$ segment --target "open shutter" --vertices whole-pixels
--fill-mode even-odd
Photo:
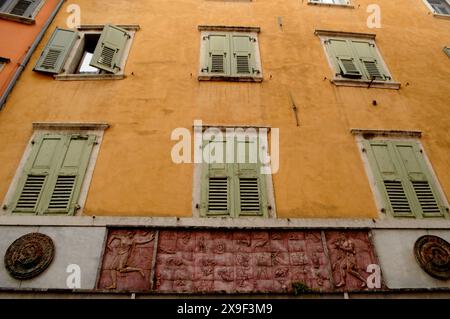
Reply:
[[[105,25],[93,55],[90,66],[113,73],[117,72],[121,66],[121,61],[127,41],[131,38],[130,34],[125,30],[113,25]]]
[[[428,0],[428,1],[435,11],[436,13],[450,15],[450,4],[444,0]]]
[[[28,18],[32,18],[35,11],[37,7],[41,2],[43,0],[19,0],[16,2],[10,7],[9,12],[11,14]]]
[[[395,142],[394,145],[411,186],[416,200],[416,205],[415,209],[423,214],[424,217],[430,217],[443,216],[444,212],[434,183],[418,144],[414,142]]]
[[[327,46],[329,52],[334,58],[335,67],[336,71],[336,75],[348,78],[356,78],[358,79],[362,77],[362,74],[353,52],[350,46],[348,41],[345,39],[330,39],[325,42]]]
[[[385,80],[390,78],[386,71],[384,69],[381,62],[377,52],[374,44],[368,41],[360,41],[352,40],[351,42],[354,49],[362,66],[367,79],[372,80]]]
[[[378,188],[385,201],[385,209],[391,211],[392,215],[397,216],[413,217],[414,216],[411,204],[411,196],[408,191],[409,189],[407,184],[408,182],[399,166],[394,149],[393,149],[390,141],[364,141],[371,167],[375,177]]]
[[[0,11],[4,12],[8,6],[11,2],[11,0],[0,0]]]
[[[51,191],[47,202],[45,203],[46,207],[45,213],[70,214],[74,214],[77,204],[77,202],[92,150],[95,140],[95,136],[89,135],[74,135],[66,135],[63,154],[62,153],[56,170],[51,185],[49,185]]]
[[[251,36],[243,34],[232,34],[231,37],[232,63],[232,75],[237,76],[252,76],[261,72],[257,67],[256,64],[254,51],[255,47],[256,39]]]
[[[205,156],[205,163],[203,165],[201,187],[202,187],[201,202],[201,214],[204,216],[230,216],[233,210],[232,199],[232,164],[226,164],[226,145],[225,141],[204,141],[203,148]],[[209,154],[218,154],[215,152],[220,152],[223,156],[217,161],[221,163],[210,163],[213,161]]]
[[[28,213],[40,213],[40,204],[48,191],[48,186],[55,166],[63,146],[63,141],[61,135],[55,135],[47,134],[39,137],[34,141],[30,155],[24,167],[24,171],[18,184],[17,192],[15,196],[13,212]]]
[[[235,168],[234,191],[235,205],[238,216],[267,216],[267,210],[266,191],[264,175],[260,173],[261,166],[259,162],[257,139],[249,138],[244,139],[240,138],[235,138],[235,151],[236,161]]]
[[[207,68],[202,70],[212,75],[230,75],[230,42],[228,34],[218,34],[217,33],[207,35],[203,39],[208,42],[205,46],[206,50]]]
[[[445,52],[450,59],[450,47],[444,47],[443,52],[444,50],[444,54]]]
[[[37,71],[55,74],[61,73],[65,62],[78,36],[78,33],[74,31],[56,28],[54,32],[42,53],[34,68],[34,71]]]

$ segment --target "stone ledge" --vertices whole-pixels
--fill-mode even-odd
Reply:
[[[422,136],[422,132],[420,131],[404,130],[394,130],[372,129],[360,129],[354,128],[349,131],[354,135],[362,135],[366,134],[373,135],[379,137],[379,136],[386,137],[410,137],[421,138]]]
[[[199,25],[198,28],[199,31],[211,31],[232,32],[254,32],[259,33],[261,29],[259,28],[261,27],[254,27],[234,26],[215,26],[203,25]]]
[[[339,7],[344,8],[353,9],[355,8],[354,5],[348,4],[342,4],[326,3],[318,2],[310,0],[308,0],[307,4],[310,5],[324,6],[329,7]]]
[[[225,76],[217,76],[203,75],[199,75],[198,78],[199,81],[212,81],[233,82],[256,82],[258,83],[263,81],[263,77],[254,77],[250,76],[246,77],[240,76],[241,77]]]
[[[105,122],[33,122],[32,125],[34,130],[106,130],[111,126]]]
[[[81,25],[77,26],[77,30],[81,30],[79,31],[86,30],[102,30],[104,27],[104,25],[100,24],[90,24],[88,25]],[[128,24],[126,25],[114,25],[116,26],[123,29],[130,31],[136,31],[140,30],[140,25],[136,24]]]
[[[316,29],[314,33],[315,35],[320,36],[341,37],[348,37],[359,38],[370,39],[374,40],[376,38],[376,34],[370,33],[359,33],[342,31],[338,31],[326,30]]]
[[[125,78],[125,74],[59,74],[54,76],[55,80],[68,81],[81,81],[100,80],[120,80]]]
[[[373,88],[390,89],[399,90],[401,86],[401,84],[397,82],[385,81],[373,81],[365,80],[351,79],[335,78],[330,81],[337,86],[361,87],[366,88]]]
[[[7,13],[3,12],[0,12],[0,19],[3,19],[18,22],[26,24],[32,25],[36,23],[34,19],[32,18],[28,18],[20,16]]]

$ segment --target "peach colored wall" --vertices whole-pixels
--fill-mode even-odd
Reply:
[[[0,57],[10,58],[11,62],[7,64],[0,73],[0,96],[3,94],[19,66],[22,62],[32,44],[54,9],[60,1],[58,0],[46,0],[38,12],[35,18],[36,23],[31,25],[26,24],[14,21],[6,20],[0,18]]]
[[[422,142],[446,195],[450,194],[449,154],[450,150],[450,61],[441,49],[450,43],[450,20],[434,18],[421,0],[353,0],[356,9],[312,6],[297,0],[260,0],[248,3],[195,0],[181,0],[105,1],[79,0],[67,2],[31,60],[0,117],[0,198],[4,198],[32,131],[31,122],[36,121],[105,121],[111,124],[104,137],[84,212],[92,215],[191,216],[193,165],[173,165],[169,154],[174,143],[170,139],[171,130],[178,127],[191,128],[195,119],[214,124],[268,125],[280,129],[280,171],[273,177],[278,217],[378,217],[373,196],[354,138],[350,133],[351,128],[422,130]],[[31,71],[55,26],[64,27],[67,16],[65,9],[71,2],[81,5],[83,24],[139,24],[142,29],[137,32],[125,70],[127,78],[119,81],[99,81],[65,82]],[[196,77],[198,72],[200,38],[197,25],[260,26],[259,38],[264,77],[263,83],[243,83],[199,82]],[[395,80],[403,83],[400,90],[336,87],[327,80],[332,74],[315,29],[375,33],[377,44]],[[366,6],[377,2],[382,8],[382,29],[369,29],[366,25]],[[296,99],[301,127],[296,126],[289,93]],[[277,24],[277,16],[283,17],[283,30]],[[377,100],[378,106],[372,106],[372,100]]]

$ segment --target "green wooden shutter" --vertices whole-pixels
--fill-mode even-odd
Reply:
[[[16,2],[12,4],[8,10],[10,14],[11,14],[28,18],[32,18],[35,11],[37,7],[41,2],[43,0],[17,0]]]
[[[50,214],[74,214],[77,206],[77,202],[92,150],[96,137],[92,135],[81,135],[74,134],[70,135],[66,135],[64,143],[64,150],[61,155],[57,166],[51,179],[50,188],[45,204],[45,213]]]
[[[374,44],[368,41],[361,41],[351,40],[352,46],[356,53],[358,57],[359,63],[361,63],[363,69],[365,74],[366,78],[370,80],[374,79],[377,80],[382,80],[391,79],[387,73],[384,69],[382,65],[381,61],[379,57]]]
[[[397,152],[400,161],[407,177],[411,191],[415,195],[414,204],[414,209],[425,217],[436,217],[444,215],[444,208],[437,192],[437,189],[419,146],[417,142],[392,142]]]
[[[261,166],[259,161],[257,139],[253,140],[249,138],[244,139],[240,138],[235,138],[235,150],[236,162],[234,166],[234,194],[235,208],[237,216],[267,216],[267,202],[266,195],[265,176],[260,173]]]
[[[220,148],[224,157],[222,163],[210,163],[212,160],[208,158],[202,167],[201,194],[201,206],[200,208],[202,216],[231,216],[233,211],[232,192],[233,194],[232,175],[232,170],[233,164],[226,163],[226,145],[225,141],[205,141],[203,145],[203,149],[208,146],[217,150]]]
[[[131,38],[130,34],[125,30],[113,25],[105,25],[93,55],[90,66],[113,73],[117,72],[121,66],[121,61],[127,41]]]
[[[208,41],[205,46],[206,51],[205,53],[207,61],[207,66],[206,70],[208,74],[221,76],[226,75],[230,75],[230,41],[229,34],[223,34],[213,33],[204,37],[204,41]]]
[[[443,51],[445,52],[443,53],[447,53],[446,54],[450,59],[450,47],[444,47]]]
[[[46,72],[47,73],[57,74],[61,72],[63,68],[65,62],[78,36],[78,33],[74,31],[57,28],[56,29],[50,39],[42,53],[34,68],[34,71]]]
[[[231,37],[232,65],[232,75],[237,76],[252,76],[261,72],[256,66],[255,53],[255,47],[256,39],[249,35],[241,34],[232,34]]]
[[[6,9],[10,4],[12,0],[0,0],[0,11],[4,12]]]
[[[385,209],[395,216],[413,217],[412,197],[410,192],[409,192],[408,181],[399,163],[394,149],[390,141],[366,141],[364,143],[365,148],[367,151],[368,157],[376,182],[378,189],[383,197],[385,204]]]
[[[356,58],[351,48],[348,40],[344,39],[330,39],[325,42],[327,49],[328,53],[332,56],[333,60],[335,66],[336,74],[347,78],[357,78],[357,79],[362,77],[362,73]]]
[[[40,213],[40,205],[43,198],[48,190],[48,185],[52,175],[53,170],[63,146],[63,140],[62,135],[46,134],[37,137],[33,143],[30,155],[24,167],[23,173],[18,183],[18,187],[14,199],[14,205],[13,212],[28,213]]]

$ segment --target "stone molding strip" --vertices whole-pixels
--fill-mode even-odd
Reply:
[[[260,27],[254,27],[234,26],[215,26],[203,25],[199,25],[198,28],[199,31],[206,31],[235,32],[255,32],[259,33],[261,31]]]
[[[81,25],[77,26],[77,30],[85,30],[83,31],[90,30],[101,30],[105,27],[104,26],[103,24],[90,24],[88,25]],[[128,24],[126,25],[114,25],[116,26],[123,29],[130,31],[136,31],[140,30],[140,25],[136,24]]]
[[[32,125],[34,130],[103,130],[103,131],[109,128],[111,126],[105,122],[33,122]]]
[[[315,35],[320,36],[341,37],[346,37],[359,38],[370,39],[374,40],[376,36],[376,34],[370,33],[360,33],[352,32],[338,31],[326,30],[316,29],[314,33]]]
[[[366,134],[373,135],[379,137],[408,137],[421,138],[422,136],[422,132],[417,130],[393,130],[385,129],[387,130],[379,129],[363,129],[353,128],[349,131],[354,135],[362,135]]]
[[[441,230],[450,229],[450,219],[443,219],[439,218],[431,219],[381,219],[377,220],[373,219],[326,219],[312,218],[304,219],[299,218],[291,219],[281,218],[273,219],[251,218],[242,218],[238,219],[228,218],[189,218],[167,217],[108,217],[86,216],[44,216],[4,215],[0,217],[0,226],[28,226],[83,227],[147,227],[170,228],[208,228],[213,229],[217,228],[242,229],[319,229],[323,230],[332,229],[443,229]]]

